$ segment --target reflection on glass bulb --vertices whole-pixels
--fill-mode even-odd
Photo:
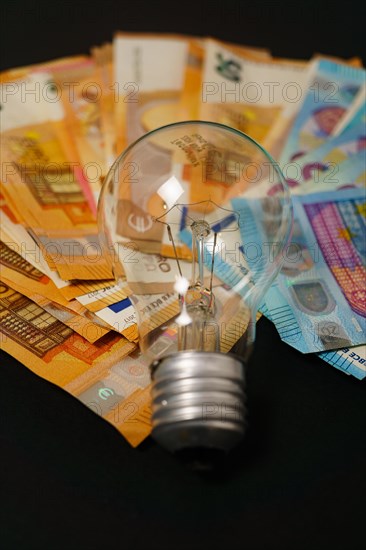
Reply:
[[[179,182],[175,176],[171,176],[165,183],[161,185],[159,189],[157,190],[157,194],[162,198],[166,205],[166,208],[169,209],[176,204],[177,200],[183,195],[184,191],[182,187]]]
[[[290,237],[292,218],[291,200],[284,179],[275,163],[258,145],[245,135],[222,125],[202,122],[189,122],[170,125],[147,134],[126,150],[113,166],[104,183],[99,204],[99,220],[106,247],[113,253],[115,277],[125,277],[134,294],[130,297],[139,319],[139,342],[141,350],[151,362],[152,382],[153,436],[164,446],[172,451],[193,447],[216,448],[227,451],[242,438],[245,427],[245,367],[254,343],[256,314],[266,291],[281,266]],[[126,177],[126,171],[132,164],[135,168],[133,178]],[[133,250],[133,254],[126,254],[126,249]],[[236,353],[227,353],[235,346]]]

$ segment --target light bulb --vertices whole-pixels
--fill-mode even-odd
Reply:
[[[104,183],[99,202],[99,225],[104,244],[113,257],[115,278],[126,278],[133,292],[131,299],[138,315],[140,348],[150,361],[152,377],[152,421],[154,438],[170,451],[193,448],[229,450],[239,442],[245,432],[245,369],[255,338],[256,314],[265,294],[285,259],[292,226],[292,204],[285,180],[275,162],[257,143],[239,131],[214,123],[194,121],[169,125],[146,134],[125,150],[113,165]],[[235,353],[229,352],[235,343]]]

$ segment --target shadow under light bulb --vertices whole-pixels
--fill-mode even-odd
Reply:
[[[215,123],[193,121],[174,124],[149,132],[125,150],[114,163],[103,185],[98,208],[100,232],[105,246],[113,256],[113,267],[116,278],[126,278],[133,293],[130,299],[135,307],[138,319],[140,348],[150,362],[152,379],[152,415],[153,437],[170,451],[194,448],[229,450],[239,442],[245,432],[245,367],[255,340],[256,314],[267,290],[283,263],[290,240],[292,221],[291,199],[283,176],[271,157],[252,139],[238,131]]]

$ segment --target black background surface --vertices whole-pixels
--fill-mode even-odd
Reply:
[[[366,417],[365,384],[343,374],[313,356],[302,355],[281,342],[275,329],[266,319],[259,321],[256,347],[248,374],[249,427],[245,440],[216,474],[203,476],[192,472],[149,439],[136,449],[131,448],[116,430],[62,390],[40,379],[5,353],[1,353],[0,389],[1,441],[1,546],[7,549],[102,548],[150,548],[269,549],[294,550],[306,548],[350,550],[362,548],[366,509],[366,448],[365,439]],[[308,58],[314,52],[345,56],[361,55],[365,63],[364,26],[360,4],[348,2],[341,7],[319,2],[242,2],[174,1],[168,2],[102,1],[97,5],[79,1],[49,2],[21,2],[17,0],[2,4],[1,68],[23,65],[61,56],[87,52],[90,46],[109,40],[114,30],[172,32],[213,36],[248,45],[269,47],[275,55]]]

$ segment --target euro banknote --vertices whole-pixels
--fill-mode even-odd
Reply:
[[[364,122],[362,122],[362,116],[358,116],[360,121],[358,124],[353,124],[339,135],[327,139],[321,146],[302,156],[288,166],[286,172],[287,178],[287,182],[292,188],[301,186],[310,180],[317,184],[321,179],[325,184],[329,179],[329,183],[334,179],[338,172],[338,167],[342,162],[364,150],[366,146],[366,127]]]
[[[302,109],[307,94],[313,92],[314,94],[314,89],[313,85],[316,80],[316,76],[319,66],[319,62],[322,60],[359,69],[363,67],[361,58],[342,59],[338,57],[328,56],[321,54],[316,54],[309,63],[307,74],[307,81],[305,87],[305,94],[303,94],[300,101],[293,105],[293,108],[283,110],[270,129],[266,137],[261,144],[275,159],[280,160],[296,119]],[[344,114],[339,120],[334,122],[334,127],[330,135],[337,135],[345,128],[348,119],[353,117],[359,103],[362,92],[362,88],[356,94],[355,99]],[[288,159],[281,158],[286,164]]]
[[[235,51],[214,40],[205,40],[205,54],[202,78],[199,119],[219,122],[235,128],[249,135],[254,139],[263,142],[277,118],[283,110],[292,111],[303,96],[309,67],[307,63],[293,60],[258,59]]]
[[[177,35],[157,35],[118,33],[114,40],[114,88],[116,108],[116,120],[117,148],[119,153],[127,145],[146,132],[169,123],[185,120],[198,119],[202,84],[202,72],[205,55],[204,40],[200,38]],[[258,60],[271,59],[270,51],[261,48],[220,43],[238,55],[244,55],[249,59]]]
[[[28,298],[38,307],[38,306],[70,328],[76,333],[80,335],[89,342],[94,343],[108,333],[112,328],[98,318],[90,314],[89,319],[87,310],[84,315],[77,313],[71,309],[58,303],[52,301],[37,293],[30,291],[28,286],[24,287],[15,283],[1,274],[0,281],[16,292]]]
[[[88,56],[76,56],[74,57],[42,63],[23,68],[5,71],[0,74],[0,80],[1,86],[0,91],[3,103],[2,116],[2,131],[9,128],[20,128],[28,123],[35,124],[50,121],[59,123],[54,125],[53,130],[56,134],[58,139],[62,141],[64,153],[71,165],[64,166],[71,168],[91,208],[95,207],[85,172],[77,154],[77,149],[72,133],[68,131],[65,108],[66,103],[74,103],[77,80],[73,77],[77,75],[82,76],[85,71],[90,71],[91,61]],[[58,82],[56,82],[55,72],[58,76]],[[65,90],[60,88],[65,83]],[[40,164],[43,159],[38,158]]]
[[[1,218],[0,235],[0,239],[36,269],[40,271],[50,279],[58,289],[69,287],[71,283],[62,279],[56,271],[51,270],[48,264],[44,258],[39,246],[23,226],[14,215],[14,209],[13,205],[9,209],[9,205],[0,191]]]
[[[9,219],[3,210],[1,216],[2,224],[0,230],[0,238],[7,246],[35,269],[45,275],[43,281],[51,280],[55,287],[49,284],[49,288],[54,292],[56,286],[58,293],[53,294],[52,299],[57,301],[63,306],[64,300],[70,301],[77,297],[107,289],[113,284],[113,280],[87,281],[80,280],[65,281],[60,277],[56,271],[52,271],[44,258],[40,248],[21,224],[8,224]],[[67,307],[71,307],[69,303]]]
[[[17,223],[9,209],[5,200],[3,196],[0,203],[1,211],[0,244],[0,262],[2,266],[2,275],[7,276],[19,286],[28,289],[34,294],[38,293],[46,297],[51,301],[59,304],[62,308],[66,308],[77,314],[91,317],[90,312],[94,312],[119,299],[123,299],[131,292],[125,283],[119,287],[115,288],[113,282],[109,281],[87,282],[80,281],[71,283],[63,281],[58,274],[50,269],[38,246],[30,236],[24,227]],[[73,299],[81,297],[77,302]]]
[[[333,350],[320,352],[315,354],[319,358],[346,374],[351,375],[360,380],[364,379],[366,376],[366,346],[364,345],[347,348],[335,349]],[[264,303],[259,307],[263,315],[271,321],[272,321],[271,313],[270,312]]]
[[[107,170],[105,161],[104,138],[101,125],[101,100],[103,93],[102,89],[97,79],[97,66],[91,57],[80,63],[75,63],[70,67],[54,66],[50,64],[48,70],[51,74],[63,107],[65,124],[69,135],[75,144],[80,162],[80,168],[92,192],[91,203],[95,214],[96,206],[102,182]]]
[[[0,240],[0,253],[1,275],[12,280],[21,286],[28,287],[31,291],[42,295],[54,302],[58,303],[62,306],[68,307],[72,307],[59,290],[50,278],[26,259],[16,252],[16,248],[12,246],[12,243],[8,241],[4,242]]]
[[[126,146],[140,137],[146,132],[170,122],[176,122],[176,112],[183,84],[185,65],[188,53],[188,39],[180,36],[168,35],[157,36],[136,34],[118,33],[114,40],[114,79],[118,100],[115,104],[115,128],[117,139],[116,151],[118,155]]]
[[[1,280],[13,289],[23,294],[46,309],[55,311],[55,317],[61,320],[66,319],[65,324],[72,325],[74,330],[85,337],[89,341],[94,342],[108,332],[105,328],[104,324],[81,304],[75,300],[67,301],[60,293],[49,278],[32,265],[1,241],[0,242],[0,256]]]
[[[266,295],[265,303],[283,341],[304,353],[317,352],[360,345],[366,343],[364,280],[365,282],[365,195],[363,190],[351,189],[330,193],[321,193],[294,197],[294,232],[291,246],[288,251],[281,273]]]
[[[299,159],[299,166],[301,167],[304,179],[309,179],[308,168],[311,161],[314,163],[340,163],[360,151],[366,147],[366,128],[364,122],[359,122],[361,124],[353,125],[338,136],[329,139],[319,147]]]
[[[9,84],[2,84],[2,93],[6,94],[6,100],[1,112],[2,130],[2,152],[3,172],[2,191],[8,203],[17,205],[17,211],[21,216],[21,222],[33,234],[52,270],[56,268],[62,279],[104,279],[111,276],[110,268],[101,254],[95,220],[88,198],[90,189],[82,173],[76,151],[67,133],[63,117],[63,111],[59,102],[51,102],[43,98],[41,91],[50,88],[50,75],[46,73],[33,73],[24,79],[13,83],[16,93],[9,95],[9,89],[3,88]],[[36,90],[35,98],[26,102],[22,100],[22,90],[31,88]]]
[[[297,159],[309,151],[318,147],[333,133],[338,123],[346,114],[365,83],[365,71],[360,68],[352,67],[326,59],[318,59],[316,63],[315,74],[311,74],[311,80],[307,88],[304,100],[292,126],[284,148],[281,154],[280,163],[282,167],[287,163]]]
[[[100,103],[105,91],[100,84],[97,78],[97,66],[94,60],[88,56],[75,56],[5,71],[0,76],[0,82],[6,85],[5,98],[8,102],[8,94],[15,95],[18,91],[28,103],[31,94],[38,94],[40,101],[44,100],[61,105],[61,109],[64,121],[67,127],[67,138],[73,141],[79,154],[79,165],[75,164],[83,173],[84,192],[89,193],[85,180],[87,180],[97,198],[101,183],[100,178],[106,171],[104,156],[104,147],[100,121]],[[50,76],[46,87],[38,84],[34,87],[24,85],[24,79],[34,74],[46,73]],[[23,90],[19,89],[19,79],[23,79]],[[91,206],[95,208],[95,201],[90,195]]]
[[[135,349],[135,345],[113,331],[94,344],[90,343],[32,301],[1,283],[0,314],[1,347],[39,376],[59,386],[76,397],[93,411],[107,420],[119,430],[134,447],[150,434],[150,394],[149,387],[150,377],[148,367],[142,355],[138,352],[128,357]]]
[[[204,40],[193,39],[189,41],[188,50],[188,54],[185,68],[184,79],[180,100],[179,109],[179,117],[183,120],[198,120],[200,116],[200,107],[202,99],[202,77],[204,65],[205,53],[205,45]],[[228,43],[220,43],[229,51],[233,52],[234,54],[255,60],[266,60],[271,59],[271,55],[268,50],[244,46],[240,46]]]

